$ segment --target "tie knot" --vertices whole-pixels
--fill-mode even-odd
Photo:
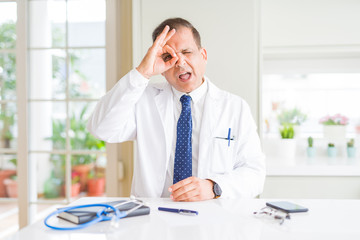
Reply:
[[[181,96],[180,100],[182,104],[183,108],[185,106],[190,106],[191,98],[189,95],[185,95],[185,94]]]

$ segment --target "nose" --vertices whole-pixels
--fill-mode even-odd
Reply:
[[[186,63],[185,56],[181,53],[176,53],[178,57],[178,59],[175,65],[177,67],[182,67],[186,65]]]

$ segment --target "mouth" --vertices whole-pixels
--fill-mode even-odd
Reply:
[[[178,79],[183,82],[185,82],[189,80],[190,80],[190,79],[192,75],[190,72],[185,72],[181,73],[179,76],[178,74]]]

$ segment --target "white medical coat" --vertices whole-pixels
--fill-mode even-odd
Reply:
[[[134,69],[126,75],[100,100],[88,122],[88,129],[94,136],[107,142],[114,143],[132,140],[136,140],[137,156],[134,163],[134,172],[131,193],[136,196],[145,197],[161,197],[164,185],[171,151],[175,125],[173,95],[169,82],[150,84],[144,79],[142,84],[134,84],[144,77]],[[210,179],[218,183],[222,190],[222,198],[233,198],[240,197],[245,198],[254,197],[262,192],[265,176],[265,162],[255,124],[248,105],[243,99],[218,88],[207,79],[209,83],[205,101],[199,140],[198,177],[204,179]],[[227,140],[219,138],[227,138],[229,129],[231,127],[231,136],[235,139],[230,141],[230,146]]]

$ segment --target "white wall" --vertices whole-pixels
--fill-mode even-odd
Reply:
[[[134,0],[134,66],[138,66],[142,58],[152,43],[151,35],[153,30],[165,19],[171,17],[181,17],[187,19],[197,28],[201,35],[202,39],[202,45],[206,48],[208,55],[208,62],[206,75],[219,87],[243,97],[249,104],[256,121],[258,114],[258,4],[258,0],[228,0],[224,1],[216,0],[185,0],[181,1],[169,0]],[[156,78],[156,81],[160,80],[161,76]]]
[[[266,47],[310,46],[344,45],[346,46],[360,44],[360,1],[356,0],[290,0],[261,0],[262,36],[262,44]]]

